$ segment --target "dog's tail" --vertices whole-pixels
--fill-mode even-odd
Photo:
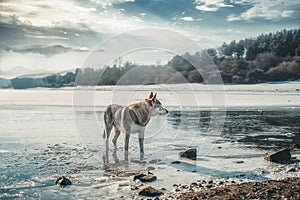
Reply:
[[[107,138],[108,133],[109,134],[108,132],[110,132],[112,128],[113,119],[113,115],[111,105],[109,105],[104,112],[103,117],[104,124],[103,139]]]

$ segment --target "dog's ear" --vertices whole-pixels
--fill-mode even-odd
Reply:
[[[146,101],[150,106],[154,105],[152,104],[155,103],[156,97],[156,93],[154,96],[153,93],[152,91],[147,99],[145,99],[145,103]]]
[[[157,93],[155,93],[155,95],[150,99],[154,102],[155,102]]]
[[[148,98],[151,99],[153,96],[153,92],[151,92]]]
[[[153,105],[152,102],[153,102],[152,99],[147,98],[146,100],[145,98],[145,102],[151,106]]]

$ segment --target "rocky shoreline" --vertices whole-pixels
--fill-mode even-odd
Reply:
[[[300,199],[300,162],[294,157],[292,160],[289,150],[283,149],[272,154],[264,156],[266,161],[278,163],[272,167],[273,169],[268,173],[276,174],[284,178],[277,180],[266,178],[266,180],[257,181],[249,180],[241,175],[241,178],[208,179],[196,180],[188,184],[174,183],[171,190],[164,188],[156,189],[146,183],[151,182],[151,181],[135,178],[142,175],[135,175],[131,184],[131,190],[137,190],[133,192],[133,199],[160,199],[164,200],[179,199],[185,200],[196,199],[268,199]],[[177,164],[181,161],[171,162]],[[148,172],[151,176],[155,176],[150,172]],[[156,175],[154,180],[156,180]]]
[[[273,180],[255,181],[241,178],[205,179],[196,180],[188,184],[176,183],[172,184],[172,189],[160,188],[156,188],[151,185],[150,181],[145,181],[142,179],[136,179],[136,177],[142,175],[137,175],[133,176],[130,184],[131,196],[132,199],[157,199],[165,200],[180,199],[184,200],[197,199],[267,199],[300,199],[300,162],[295,162],[297,163],[282,164],[275,167],[273,173],[277,173],[280,171],[282,177],[283,173],[286,178],[278,180]],[[150,177],[155,175],[150,172]],[[156,178],[152,180],[156,181]]]
[[[212,189],[206,189],[199,191],[195,192],[191,192],[185,193],[179,196],[178,199],[186,200],[195,199],[215,199],[213,200],[222,199],[295,199],[295,200],[300,198],[300,178],[287,178],[287,179],[275,181],[275,180],[270,181],[254,182],[241,183],[241,184],[225,186]]]
[[[160,199],[164,200],[179,199],[296,199],[300,199],[300,163],[299,159],[300,155],[299,150],[295,150],[291,151],[292,155],[287,154],[290,160],[282,163],[276,163],[268,161],[262,156],[257,158],[265,163],[265,167],[258,167],[251,173],[246,169],[237,171],[233,170],[232,173],[225,173],[218,176],[201,174],[203,169],[199,163],[198,168],[190,167],[198,164],[193,160],[186,160],[186,158],[165,159],[163,160],[156,158],[142,162],[131,160],[128,162],[123,161],[107,163],[108,164],[100,167],[92,157],[92,153],[79,146],[78,147],[57,144],[53,145],[49,145],[45,148],[30,151],[26,149],[27,155],[24,157],[22,153],[18,154],[14,153],[7,153],[8,158],[14,158],[15,164],[10,160],[6,160],[3,164],[5,168],[15,176],[3,175],[4,180],[0,189],[6,193],[0,194],[0,198],[18,195],[25,197],[21,192],[28,190],[35,191],[30,197],[34,198],[38,198],[39,192],[42,187],[45,191],[49,186],[55,193],[48,196],[53,198],[56,194],[60,197],[70,197],[79,198],[78,194],[73,193],[80,188],[84,188],[87,192],[83,196],[92,194],[95,198],[100,197],[106,199],[110,199],[113,194],[114,199]],[[230,161],[228,166],[243,169],[248,165],[249,161],[245,158]],[[29,178],[19,177],[16,175],[23,173],[24,168],[28,168],[28,172],[36,171],[37,172],[34,178]],[[273,156],[271,160],[275,160]]]
[[[133,194],[133,199],[157,199],[165,200],[180,199],[184,200],[197,199],[211,199],[215,200],[232,199],[286,199],[293,200],[300,199],[300,177],[294,177],[292,178],[288,178],[281,180],[275,180],[261,181],[238,183],[233,180],[208,180],[196,181],[189,184],[174,184],[175,189],[171,191],[166,191],[166,189],[162,188],[158,190],[150,186],[145,186],[141,187],[138,191]]]
[[[120,192],[117,199],[134,199],[139,200],[144,199],[167,200],[179,199],[183,200],[198,199],[210,199],[215,200],[222,199],[287,199],[292,200],[300,199],[300,162],[295,160],[289,163],[272,165],[273,170],[268,173],[281,175],[277,177],[287,177],[279,180],[272,180],[254,181],[242,176],[234,178],[219,178],[197,179],[197,175],[190,183],[179,183],[174,180],[174,184],[169,188],[160,187],[154,184],[161,178],[154,174],[158,172],[156,168],[152,167],[147,167],[149,172],[135,172],[131,171],[131,173],[116,169],[114,170],[106,170],[104,177],[94,178],[93,187],[95,190],[111,186],[116,180],[118,183],[118,190]],[[76,182],[77,182],[75,177],[69,177]]]

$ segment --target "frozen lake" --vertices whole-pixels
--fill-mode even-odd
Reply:
[[[299,123],[300,115],[300,82],[294,82],[283,84],[240,85],[219,87],[212,87],[201,85],[126,86],[87,88],[80,88],[74,92],[73,88],[50,89],[10,90],[0,90],[0,194],[0,198],[41,198],[45,199],[66,198],[92,198],[107,197],[111,198],[129,195],[130,188],[119,186],[129,184],[129,174],[138,171],[147,170],[150,166],[159,179],[151,185],[160,188],[170,188],[174,182],[185,183],[197,179],[210,177],[215,178],[238,178],[254,180],[264,180],[270,178],[280,178],[280,174],[274,175],[272,167],[262,159],[264,154],[279,147],[289,146],[295,143],[300,143],[300,127]],[[127,104],[142,100],[148,95],[150,91],[158,92],[158,98],[171,112],[167,115],[152,118],[145,135],[145,163],[136,162],[139,158],[137,138],[133,136],[130,141],[130,148],[129,163],[124,162],[123,147],[123,134],[118,141],[119,147],[114,155],[112,150],[104,160],[104,142],[102,138],[102,113],[105,105],[112,103]],[[178,152],[190,147],[195,147],[198,151],[198,158],[196,162],[183,161],[178,165],[170,164],[177,159]],[[73,185],[62,189],[54,185],[55,180],[62,174],[71,178]],[[111,175],[116,170],[120,175],[115,177]]]

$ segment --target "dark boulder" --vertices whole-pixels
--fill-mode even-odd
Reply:
[[[182,162],[178,161],[172,161],[171,164],[180,164]]]
[[[300,149],[300,143],[297,143],[292,146],[295,147],[293,148]]]
[[[162,192],[150,186],[147,186],[142,188],[138,191],[138,195],[139,195],[150,197],[154,197],[159,196],[163,194]]]
[[[272,162],[281,163],[285,163],[290,161],[291,157],[290,149],[289,148],[285,148],[285,149],[280,150],[276,152],[269,154],[268,154],[263,158],[266,160]]]
[[[59,186],[64,187],[68,185],[72,185],[72,182],[69,180],[71,179],[69,179],[64,176],[61,176],[63,177],[59,177],[56,181],[55,184]]]
[[[134,181],[138,179],[142,182],[152,182],[156,180],[157,178],[153,173],[149,172],[148,171],[148,175],[142,173],[134,176],[133,179]]]
[[[196,160],[197,156],[197,149],[193,148],[194,149],[190,149],[180,152],[179,153],[179,157],[184,158],[182,157],[194,160]]]

